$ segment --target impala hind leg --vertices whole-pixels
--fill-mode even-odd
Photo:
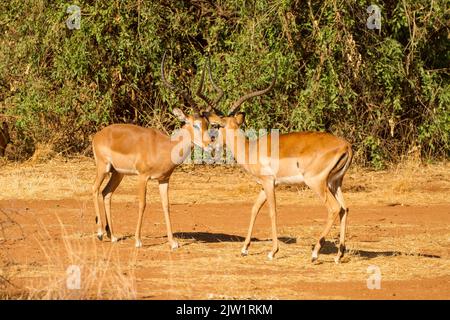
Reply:
[[[252,208],[251,217],[249,227],[245,241],[241,250],[241,255],[244,256],[248,255],[248,248],[250,244],[251,240],[252,233],[256,218],[260,210],[266,201],[267,197],[265,191],[261,190],[259,194],[257,199]]]
[[[269,212],[271,221],[272,237],[272,250],[269,252],[268,257],[269,260],[272,260],[279,249],[278,242],[276,217],[277,219],[276,205],[275,190],[275,186],[274,181],[270,180],[263,183],[265,193],[266,193],[267,200],[269,207]]]
[[[135,235],[135,244],[136,248],[138,248],[142,247],[141,234],[141,229],[144,211],[145,211],[146,203],[146,192],[148,177],[143,176],[139,176],[138,193],[139,202],[138,221],[136,230]]]
[[[167,181],[162,181],[160,182],[159,183],[159,188],[162,205],[164,213],[167,232],[168,241],[172,249],[175,249],[179,247],[179,246],[178,242],[173,239],[173,235],[172,230],[170,218],[169,204],[168,197],[168,190],[169,182]]]
[[[340,219],[340,231],[339,244],[338,253],[336,257],[335,258],[335,263],[339,263],[341,258],[344,256],[346,248],[345,245],[345,241],[347,222],[348,211],[349,211],[345,204],[340,184],[339,184],[336,189],[335,196],[337,200],[341,206],[342,210],[341,208],[339,215]]]
[[[94,182],[92,190],[93,194],[94,206],[96,215],[97,233],[97,238],[101,241],[103,238],[103,225],[100,213],[100,208],[99,201],[100,203],[99,194],[99,190],[107,174],[105,170],[98,165],[96,178]],[[102,207],[102,212],[103,210],[103,205]]]
[[[118,171],[113,171],[111,175],[110,179],[102,192],[106,214],[107,225],[106,225],[105,229],[112,242],[117,242],[117,238],[114,236],[112,220],[111,215],[111,199],[112,195],[119,185],[122,180],[124,176],[123,174],[116,172]]]
[[[322,247],[325,241],[325,238],[328,234],[334,222],[341,211],[341,207],[339,203],[335,197],[326,184],[323,184],[318,186],[312,186],[312,189],[315,190],[324,201],[328,211],[328,215],[326,224],[324,229],[320,236],[318,241],[314,247],[312,254],[312,262],[315,262],[317,260],[320,248]]]

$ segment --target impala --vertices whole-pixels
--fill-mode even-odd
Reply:
[[[267,146],[263,148],[269,152],[262,152],[261,145],[257,145],[258,141],[248,139],[239,127],[244,123],[245,116],[243,112],[237,112],[242,104],[250,98],[260,96],[270,91],[275,85],[277,70],[275,65],[275,76],[269,86],[265,89],[246,94],[232,104],[228,116],[223,116],[215,109],[207,115],[210,126],[217,130],[211,135],[219,137],[214,144],[217,149],[217,144],[227,145],[235,159],[244,159],[244,161],[237,161],[245,170],[254,176],[262,188],[252,209],[249,229],[241,252],[243,256],[247,255],[256,218],[262,206],[268,202],[271,221],[272,237],[272,249],[267,256],[271,260],[279,250],[277,235],[277,217],[275,191],[275,187],[280,184],[297,184],[304,183],[317,193],[324,202],[328,212],[326,225],[313,249],[312,256],[312,262],[317,260],[319,251],[338,215],[340,219],[340,235],[338,252],[334,262],[339,263],[345,251],[345,237],[348,209],[345,204],[341,188],[343,178],[351,163],[353,155],[351,145],[343,139],[328,133],[318,132],[298,132],[278,135],[274,138],[271,134],[266,136]],[[279,143],[274,155],[271,147],[272,143]],[[256,159],[253,163],[247,159]]]
[[[166,80],[164,70],[165,52],[161,64],[161,74],[164,85],[182,95],[186,103],[194,109],[193,115],[187,115],[177,108],[173,109],[173,114],[181,121],[185,123],[182,128],[190,137],[181,141],[174,141],[171,137],[156,129],[141,127],[129,124],[113,124],[103,129],[94,135],[92,144],[97,173],[93,188],[93,194],[97,225],[98,229],[97,234],[98,239],[103,240],[104,231],[113,243],[119,240],[114,235],[111,213],[111,197],[125,175],[138,175],[138,197],[139,201],[138,220],[135,236],[136,247],[142,247],[141,230],[143,214],[146,206],[146,190],[148,179],[154,179],[158,181],[161,201],[166,223],[168,241],[172,249],[178,248],[178,244],[173,238],[169,211],[168,190],[170,176],[174,170],[191,152],[184,152],[181,156],[174,151],[183,150],[191,150],[193,143],[205,148],[211,142],[208,134],[201,134],[207,130],[207,121],[187,90],[181,90]],[[196,94],[206,101],[201,91],[203,85],[204,73],[203,69],[201,82]],[[111,173],[108,183],[99,195],[99,189],[108,173]],[[106,214],[106,225],[104,230],[103,227],[100,211]],[[207,100],[209,109],[214,102]]]

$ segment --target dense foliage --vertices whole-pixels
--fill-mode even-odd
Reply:
[[[111,122],[128,122],[157,127],[169,131],[177,125],[169,110],[184,102],[162,86],[160,79],[160,63],[164,50],[169,50],[166,72],[173,82],[195,89],[207,54],[211,56],[213,75],[226,94],[219,107],[225,112],[234,100],[251,90],[266,86],[272,78],[274,61],[278,61],[279,67],[276,87],[271,93],[245,103],[242,108],[247,114],[247,128],[278,128],[283,132],[298,130],[324,130],[343,136],[353,143],[358,162],[380,168],[388,161],[397,161],[413,149],[419,150],[423,158],[431,159],[448,158],[450,154],[450,37],[449,30],[450,12],[447,0],[360,1],[238,0],[163,0],[81,1],[7,0],[0,3],[0,112],[6,116],[12,128],[17,157],[25,157],[33,152],[38,143],[50,143],[55,150],[66,154],[82,152],[88,149],[91,134]],[[81,28],[71,30],[65,25],[69,15],[66,11],[71,3],[81,7]],[[369,14],[366,7],[376,3],[381,9],[381,30],[369,29],[366,24]],[[215,93],[208,82],[207,93],[213,98]]]

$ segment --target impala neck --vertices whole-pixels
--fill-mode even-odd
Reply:
[[[278,135],[273,136],[272,134],[263,135],[254,140],[250,140],[241,130],[237,129],[234,133],[233,137],[229,137],[228,142],[232,142],[232,145],[227,145],[237,163],[243,167],[247,171],[254,175],[274,175],[278,171],[279,161],[279,139]]]
[[[232,145],[228,147],[234,158],[243,168],[248,169],[249,165],[249,151],[250,141],[243,132],[239,129],[235,129],[233,132],[233,137],[227,138],[229,139],[231,138]]]
[[[194,139],[192,139],[191,135],[183,135],[183,131],[178,131],[180,132],[174,132],[171,134],[175,136],[175,139],[173,136],[167,137],[169,138],[170,150],[172,150],[172,152],[177,152],[181,150],[183,150],[184,151],[179,153],[179,161],[184,162],[188,156],[190,156],[192,149],[194,145]],[[188,131],[184,126],[180,129]]]

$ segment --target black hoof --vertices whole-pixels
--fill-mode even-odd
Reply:
[[[101,234],[97,234],[97,236],[98,240],[102,241],[103,239],[103,235]]]
[[[105,227],[105,231],[108,238],[111,238],[111,234],[110,230],[109,225],[106,225]]]

